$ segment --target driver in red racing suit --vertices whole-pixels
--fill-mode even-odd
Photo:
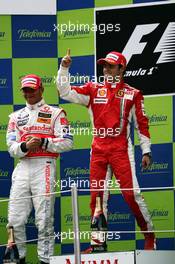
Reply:
[[[138,224],[145,237],[144,249],[155,249],[156,247],[152,221],[146,205],[139,189],[135,171],[135,163],[130,136],[130,126],[131,120],[133,117],[137,130],[143,155],[142,162],[142,167],[147,168],[151,162],[150,135],[148,129],[148,120],[144,111],[144,100],[141,92],[125,83],[123,79],[123,75],[126,68],[126,58],[120,53],[115,51],[111,52],[104,58],[97,61],[97,63],[103,66],[104,83],[97,83],[89,82],[81,86],[71,86],[69,80],[69,74],[68,70],[71,63],[70,50],[68,54],[62,59],[57,79],[57,87],[62,98],[71,102],[81,104],[87,107],[93,124],[93,131],[95,131],[92,145],[92,149],[90,165],[90,175],[91,189],[94,189],[94,181],[98,182],[95,188],[101,189],[100,181],[109,179],[108,167],[110,165],[117,180],[119,181],[121,189],[132,189],[130,190],[121,190],[124,198],[128,204],[136,218]],[[105,190],[104,184],[104,191],[100,192],[104,213],[107,218],[107,204],[108,194]],[[91,213],[94,214],[96,197],[99,192],[91,191]],[[102,131],[104,132],[102,136]]]
[[[20,257],[20,264],[25,263],[26,250],[24,241],[26,241],[25,226],[33,205],[35,210],[35,222],[38,229],[38,257],[42,263],[49,263],[49,257],[53,255],[54,251],[54,230],[53,226],[54,220],[54,203],[55,199],[53,194],[49,194],[55,191],[56,175],[56,160],[60,153],[71,150],[73,145],[72,135],[68,132],[68,122],[66,118],[66,114],[64,110],[60,108],[47,105],[42,97],[44,89],[41,82],[41,78],[37,75],[31,74],[22,78],[22,86],[21,90],[26,101],[27,106],[11,114],[7,134],[7,143],[9,152],[12,157],[21,158],[13,172],[12,177],[12,185],[10,194],[10,198],[8,214],[8,226],[14,226],[14,231],[15,241],[17,245]],[[22,197],[30,197],[25,199]],[[16,200],[12,199],[19,198]]]

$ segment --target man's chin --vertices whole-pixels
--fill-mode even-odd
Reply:
[[[36,100],[31,99],[27,98],[29,99],[26,99],[27,103],[31,105],[33,105],[37,103]]]
[[[105,74],[105,81],[109,83],[113,83],[114,82],[114,78],[111,76],[107,75],[107,77]]]
[[[105,76],[105,81],[109,83],[119,83],[120,81],[120,77],[118,76],[112,77],[114,76]]]

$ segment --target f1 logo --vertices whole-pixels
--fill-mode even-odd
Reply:
[[[134,30],[122,53],[126,58],[128,63],[129,61],[133,55],[142,53],[144,49],[147,44],[147,42],[141,42],[142,37],[145,35],[149,34],[155,30],[158,26],[161,23],[155,23],[151,24],[147,24],[137,25]],[[153,53],[157,52],[161,52],[160,56],[156,64],[160,63],[164,63],[168,62],[175,61],[175,22],[170,22],[165,30],[156,47]]]

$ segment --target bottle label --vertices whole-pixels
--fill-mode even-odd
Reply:
[[[100,231],[92,231],[91,234],[91,245],[101,245],[106,242],[106,232]]]

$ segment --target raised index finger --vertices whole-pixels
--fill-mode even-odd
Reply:
[[[70,56],[70,48],[67,49],[67,54],[65,55]]]

